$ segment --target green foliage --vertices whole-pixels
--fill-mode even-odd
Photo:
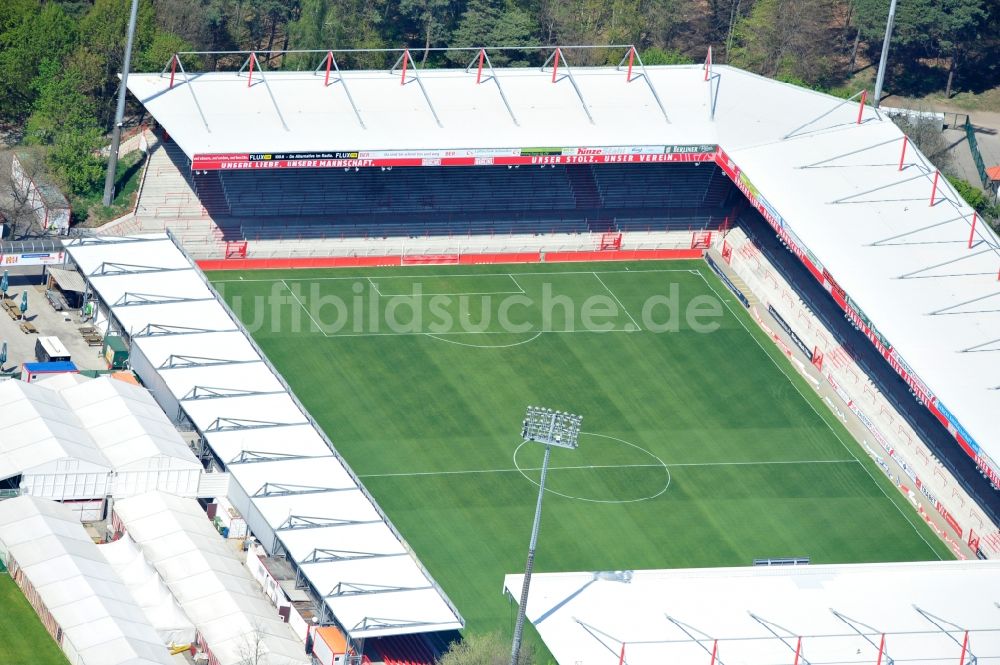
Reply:
[[[503,638],[498,631],[489,633],[474,633],[467,636],[463,640],[453,642],[448,649],[438,661],[438,665],[509,665],[511,650],[511,642]],[[533,665],[536,661],[533,645],[527,643],[522,645],[518,660],[518,665]]]
[[[985,193],[968,182],[956,176],[947,175],[947,179],[959,194],[970,206],[981,214],[989,217],[995,219],[1000,215],[1000,206],[994,205]]]
[[[827,85],[842,76],[838,63],[832,58],[827,45],[834,38],[831,26],[835,24],[837,0],[758,0],[749,14],[737,22],[734,29],[734,45],[729,57],[730,63],[770,77],[789,77],[816,85]]]
[[[512,5],[506,5],[498,0],[470,0],[451,36],[451,45],[457,47],[472,47],[488,45],[526,46],[538,43],[539,26],[533,16],[524,10]],[[522,53],[512,51],[490,55],[494,65],[510,65],[523,64],[526,56]],[[450,56],[456,64],[466,64],[469,59],[467,54],[463,53]]]
[[[24,0],[5,0],[0,17],[0,122],[11,122],[22,120],[30,114],[31,105],[37,93],[31,83],[38,75],[43,62],[48,61],[60,62],[72,46],[76,37],[75,25],[56,3],[46,3],[39,9],[37,3]]]
[[[33,111],[26,124],[26,142],[30,144],[43,145],[54,143],[59,134],[66,131],[77,131],[97,128],[93,101],[80,90],[83,85],[83,78],[79,71],[73,68],[62,71],[58,63],[50,60],[44,63],[32,86],[37,90],[37,98],[33,106]]]
[[[193,45],[176,35],[164,32],[156,32],[148,46],[142,51],[135,54],[133,58],[132,71],[143,72],[160,71],[167,65],[172,55],[178,52],[195,50]],[[194,56],[184,56],[184,68],[188,71],[197,71],[201,69],[201,60]]]
[[[645,65],[673,65],[694,64],[693,60],[677,51],[673,50],[667,50],[656,47],[650,47],[641,52],[641,56],[642,60]]]
[[[57,178],[75,195],[84,195],[95,191],[101,184],[104,173],[104,160],[94,154],[102,144],[102,134],[96,127],[77,129],[68,129],[58,134],[48,158],[49,167]]]

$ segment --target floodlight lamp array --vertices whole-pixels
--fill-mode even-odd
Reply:
[[[522,425],[522,440],[573,449],[577,447],[582,420],[582,416],[541,407],[529,406]]]

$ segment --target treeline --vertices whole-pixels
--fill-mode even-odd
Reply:
[[[435,50],[458,46],[561,44],[636,44],[648,65],[701,61],[712,44],[716,62],[727,62],[769,76],[829,90],[844,86],[877,59],[890,0],[141,0],[133,62],[134,71],[160,71],[176,50],[218,51],[410,47],[415,59],[425,66],[466,65],[470,54]],[[20,132],[25,143],[49,146],[49,166],[70,190],[80,193],[98,187],[102,162],[93,155],[112,122],[130,0],[3,0],[0,15],[0,126]],[[900,0],[887,90],[918,95],[937,90],[982,90],[1000,84],[1000,3],[995,0]],[[573,52],[574,64],[617,64],[623,49]],[[242,56],[220,54],[185,61],[188,68],[232,68]],[[494,65],[539,64],[543,54],[512,51],[495,55]],[[303,68],[317,65],[320,55],[264,58],[266,66]],[[347,66],[386,67],[389,54],[341,56]]]

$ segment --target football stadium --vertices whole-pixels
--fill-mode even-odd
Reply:
[[[61,272],[77,274],[96,329],[126,345],[129,365],[172,434],[182,434],[201,466],[167,490],[166,467],[151,464],[141,478],[85,488],[66,469],[30,467],[18,453],[39,443],[3,423],[5,472],[24,496],[0,502],[0,558],[73,663],[97,663],[51,582],[51,563],[100,558],[109,599],[138,578],[157,582],[159,611],[140,627],[123,626],[129,609],[111,608],[106,620],[134,663],[166,663],[149,643],[185,644],[219,665],[353,664],[430,665],[461,635],[497,632],[508,641],[525,612],[525,643],[542,662],[649,665],[664,663],[983,663],[1000,661],[1000,472],[999,239],[889,118],[860,94],[844,100],[713,63],[646,67],[634,47],[539,47],[541,67],[493,68],[490,48],[467,49],[468,68],[422,69],[406,49],[379,53],[384,69],[353,67],[362,51],[297,52],[304,70],[273,67],[278,52],[242,54],[238,71],[189,72],[197,53],[176,53],[161,71],[129,74],[126,88],[150,115],[142,135],[150,153],[134,213],[96,234],[63,241]],[[51,378],[15,391],[0,383],[0,396],[43,414],[86,398],[69,379]],[[82,437],[103,438],[80,410],[79,435],[48,428],[46,447],[71,438],[52,459],[79,456]],[[94,545],[75,530],[88,512],[108,521],[109,544]],[[58,543],[59,558],[45,562],[16,526],[30,523],[32,536]],[[243,546],[236,563],[204,515],[204,506]],[[115,478],[126,468],[107,450],[89,473]],[[69,518],[41,498],[91,502]],[[536,417],[576,423],[554,438],[555,424],[535,436]],[[574,66],[594,48],[613,66]],[[247,634],[261,659],[247,662]]]

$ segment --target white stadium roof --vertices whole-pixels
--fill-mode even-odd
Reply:
[[[500,69],[476,86],[476,70],[421,69],[419,84],[410,72],[407,85],[400,85],[399,71],[343,71],[341,81],[325,86],[323,73],[266,71],[247,86],[247,73],[176,74],[172,89],[169,74],[131,74],[128,87],[189,156],[228,153],[241,169],[279,167],[277,153],[339,153],[324,166],[371,165],[366,159],[413,158],[415,164],[435,165],[452,156],[490,160],[511,155],[529,155],[540,146],[556,146],[557,163],[599,163],[658,154],[671,162],[678,152],[710,148],[716,161],[756,203],[785,241],[811,262],[817,278],[842,299],[844,288],[854,308],[891,346],[891,361],[971,450],[1000,461],[1000,432],[994,417],[1000,410],[1000,282],[1000,240],[981,222],[968,248],[973,212],[941,177],[934,206],[929,205],[935,174],[928,161],[910,144],[899,168],[905,139],[898,128],[874,109],[728,67],[714,67],[707,82],[702,66],[636,68],[629,83],[622,69],[572,67],[572,78],[564,64],[554,85],[550,70]],[[359,122],[345,92],[349,91],[364,125]]]
[[[62,631],[61,646],[72,662],[81,665],[169,665],[172,661],[168,655],[167,648],[111,565],[105,560],[76,517],[67,507],[55,502],[27,496],[0,502],[0,557],[15,561],[43,607],[50,613]]]
[[[995,663],[1000,661],[1000,595],[1000,561],[947,562],[790,566],[537,574],[532,576],[527,615],[558,662],[580,665],[619,665],[624,644],[624,662],[630,665],[661,665],[665,663],[715,663],[719,665],[834,664],[865,663]],[[505,591],[519,599],[523,575],[507,575]]]
[[[333,618],[354,638],[462,628],[461,617],[348,467],[224,305],[218,301],[196,267],[168,237],[162,235],[131,238],[85,239],[68,243],[67,250],[88,281],[119,326],[135,332],[131,339],[131,364],[167,412],[185,418],[198,427],[212,452],[232,472],[229,497],[268,552],[285,551],[322,602],[324,616]],[[133,275],[141,276],[147,300],[123,296],[131,287]],[[220,331],[204,332],[206,319],[217,323]],[[178,594],[178,598],[197,626],[200,622]],[[172,303],[160,302],[167,293]],[[151,322],[160,327],[142,329]]]

